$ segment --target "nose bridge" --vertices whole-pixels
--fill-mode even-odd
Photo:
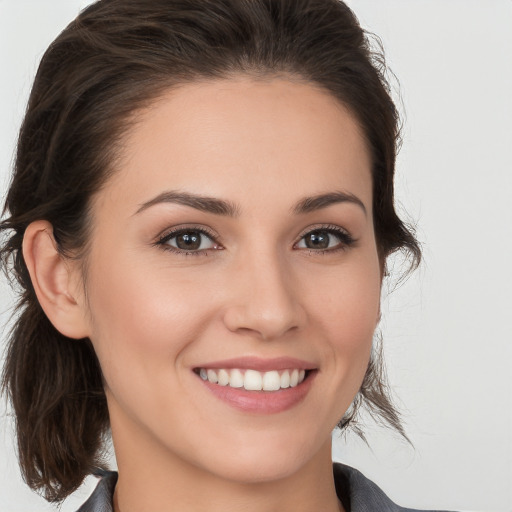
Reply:
[[[292,270],[278,250],[268,247],[253,251],[251,255],[246,254],[241,256],[236,268],[233,273],[234,285],[234,293],[226,313],[226,323],[231,331],[241,330],[254,332],[263,339],[271,339],[281,336],[291,329],[299,327],[302,322],[303,312],[297,297],[293,281]]]

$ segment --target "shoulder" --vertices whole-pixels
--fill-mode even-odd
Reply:
[[[113,507],[112,502],[114,491],[118,476],[118,473],[113,471],[98,470],[94,475],[99,477],[100,479],[96,487],[91,495],[76,512],[113,512]]]
[[[336,489],[339,498],[348,512],[419,512],[415,509],[405,508],[396,504],[373,482],[367,478],[360,472],[354,468],[340,463],[333,463],[333,470]],[[426,512],[442,512],[440,511],[423,511]]]

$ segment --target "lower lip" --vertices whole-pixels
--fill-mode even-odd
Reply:
[[[310,371],[304,381],[297,386],[274,391],[248,391],[243,388],[233,388],[229,386],[223,386],[201,379],[201,381],[211,393],[229,405],[244,412],[263,414],[273,414],[285,411],[292,408],[303,401],[310,389],[317,371]]]

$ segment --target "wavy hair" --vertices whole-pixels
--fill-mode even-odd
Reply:
[[[12,180],[7,196],[0,231],[4,237],[0,251],[4,268],[20,291],[16,320],[9,337],[2,383],[12,403],[15,416],[19,458],[24,478],[31,488],[41,491],[49,501],[60,501],[79,486],[85,476],[101,465],[102,446],[109,430],[109,420],[99,364],[89,339],[69,340],[52,326],[39,305],[22,254],[22,239],[29,223],[43,218],[51,223],[59,251],[66,256],[85,257],[90,236],[90,199],[115,171],[115,164],[122,139],[135,113],[174,86],[204,79],[223,79],[235,75],[296,77],[322,87],[347,107],[360,124],[372,156],[373,204],[375,232],[381,262],[398,249],[411,254],[413,263],[419,263],[420,249],[411,230],[402,222],[395,211],[393,184],[397,146],[400,139],[399,118],[386,81],[386,69],[381,51],[374,50],[352,11],[340,0],[101,0],[86,8],[52,43],[41,60],[20,131]],[[338,426],[345,428],[353,424],[359,407],[365,404],[373,414],[405,435],[388,393],[381,359],[375,350],[358,396]]]

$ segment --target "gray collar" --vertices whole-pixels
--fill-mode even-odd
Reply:
[[[354,468],[336,462],[333,466],[333,471],[337,495],[347,512],[415,512],[415,510],[398,506],[389,499],[379,487]],[[98,470],[96,475],[100,477],[100,481],[87,501],[81,506],[77,512],[113,512],[112,500],[117,479],[117,472]],[[428,511],[432,512],[441,512],[439,511]]]

